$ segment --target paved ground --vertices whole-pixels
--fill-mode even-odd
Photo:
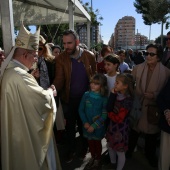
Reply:
[[[138,151],[136,151],[131,159],[127,159],[126,162],[125,166],[123,170],[159,170],[156,168],[152,168],[148,163],[141,149]],[[64,158],[66,153],[65,146],[58,145],[58,148],[60,156],[62,166],[63,170],[83,170],[84,167],[90,158],[90,153],[87,154],[86,157],[83,161],[79,159],[76,155],[71,163],[65,163]],[[106,164],[107,161],[108,163],[108,159],[106,145],[106,141],[104,138],[102,141],[103,150],[102,159],[102,164]],[[77,139],[77,144],[78,142],[78,137]],[[105,170],[103,167],[102,170]],[[79,149],[78,147],[77,150]]]

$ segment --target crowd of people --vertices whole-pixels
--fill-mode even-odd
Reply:
[[[47,42],[47,38],[40,34],[40,29],[37,30],[35,34],[31,34],[22,24],[19,33],[16,39],[15,44],[10,53],[5,60],[4,51],[0,48],[0,65],[3,65],[1,72],[1,138],[1,170],[62,170],[57,145],[58,139],[64,131],[65,139],[64,145],[67,151],[65,161],[68,164],[73,161],[76,154],[82,161],[89,150],[91,158],[84,168],[84,170],[100,170],[102,166],[101,156],[102,152],[102,139],[106,137],[108,153],[111,162],[103,167],[105,169],[123,170],[126,160],[132,157],[135,149],[137,145],[139,136],[143,135],[145,139],[145,155],[151,167],[158,167],[159,170],[169,170],[170,166],[170,154],[168,150],[170,143],[170,64],[170,32],[167,33],[165,51],[160,45],[154,44],[149,44],[146,48],[145,55],[141,52],[136,53],[131,49],[126,51],[122,49],[118,51],[114,52],[113,48],[108,45],[103,45],[98,57],[90,51],[86,45],[80,44],[78,35],[75,31],[71,30],[64,31],[62,36],[63,50],[59,45]],[[80,142],[79,152],[76,152],[76,133],[79,132]],[[159,146],[159,154],[156,153]]]

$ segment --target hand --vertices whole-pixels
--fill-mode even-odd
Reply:
[[[38,79],[40,77],[39,70],[40,69],[36,69],[31,72],[31,74],[36,78],[34,79]]]
[[[113,93],[117,92],[116,91],[115,88],[112,88],[111,91]]]
[[[87,132],[91,133],[95,130],[94,129],[91,125],[87,130]]]
[[[55,87],[56,86],[52,85],[48,88],[51,89],[53,92],[53,96],[57,96],[57,92]]]
[[[84,126],[85,129],[87,129],[91,126],[90,125],[89,123],[85,123]]]
[[[0,67],[5,58],[4,53],[4,52],[1,51],[0,54]]]
[[[154,98],[154,94],[152,93],[144,93],[144,97],[146,97],[148,99],[153,99]]]
[[[164,114],[168,124],[170,127],[170,110],[167,110]]]
[[[169,126],[170,126],[170,119],[167,121]]]

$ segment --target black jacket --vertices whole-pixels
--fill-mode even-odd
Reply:
[[[160,109],[161,115],[160,121],[159,125],[161,129],[162,130],[170,134],[170,127],[167,122],[164,115],[164,111],[167,109],[170,109],[170,77],[166,85],[162,90],[158,96],[157,99],[157,103]]]

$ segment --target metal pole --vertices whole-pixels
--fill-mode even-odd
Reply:
[[[91,44],[90,43],[90,26],[91,24],[89,20],[87,23],[87,45],[89,49],[90,47]]]
[[[137,50],[137,40],[138,30],[137,28],[136,39],[136,43],[135,41],[136,45],[136,52]]]
[[[68,4],[69,14],[69,29],[75,30],[74,29],[74,14],[73,3],[69,0],[68,0]]]
[[[93,0],[91,0],[91,13],[93,10]]]
[[[150,24],[149,35],[149,43],[150,43],[151,31],[151,26]]]
[[[138,48],[138,28],[137,30],[137,50]]]
[[[91,27],[90,32],[91,37],[90,40],[91,38],[91,43],[90,44],[92,48],[93,42],[93,27],[91,23]],[[92,0],[91,1],[91,15],[93,11],[93,7]]]
[[[12,46],[14,46],[15,42],[14,44],[14,26],[13,15],[13,11],[12,0],[0,0],[0,4],[1,18],[2,31],[3,35],[3,43],[6,57],[8,55],[11,50]]]

